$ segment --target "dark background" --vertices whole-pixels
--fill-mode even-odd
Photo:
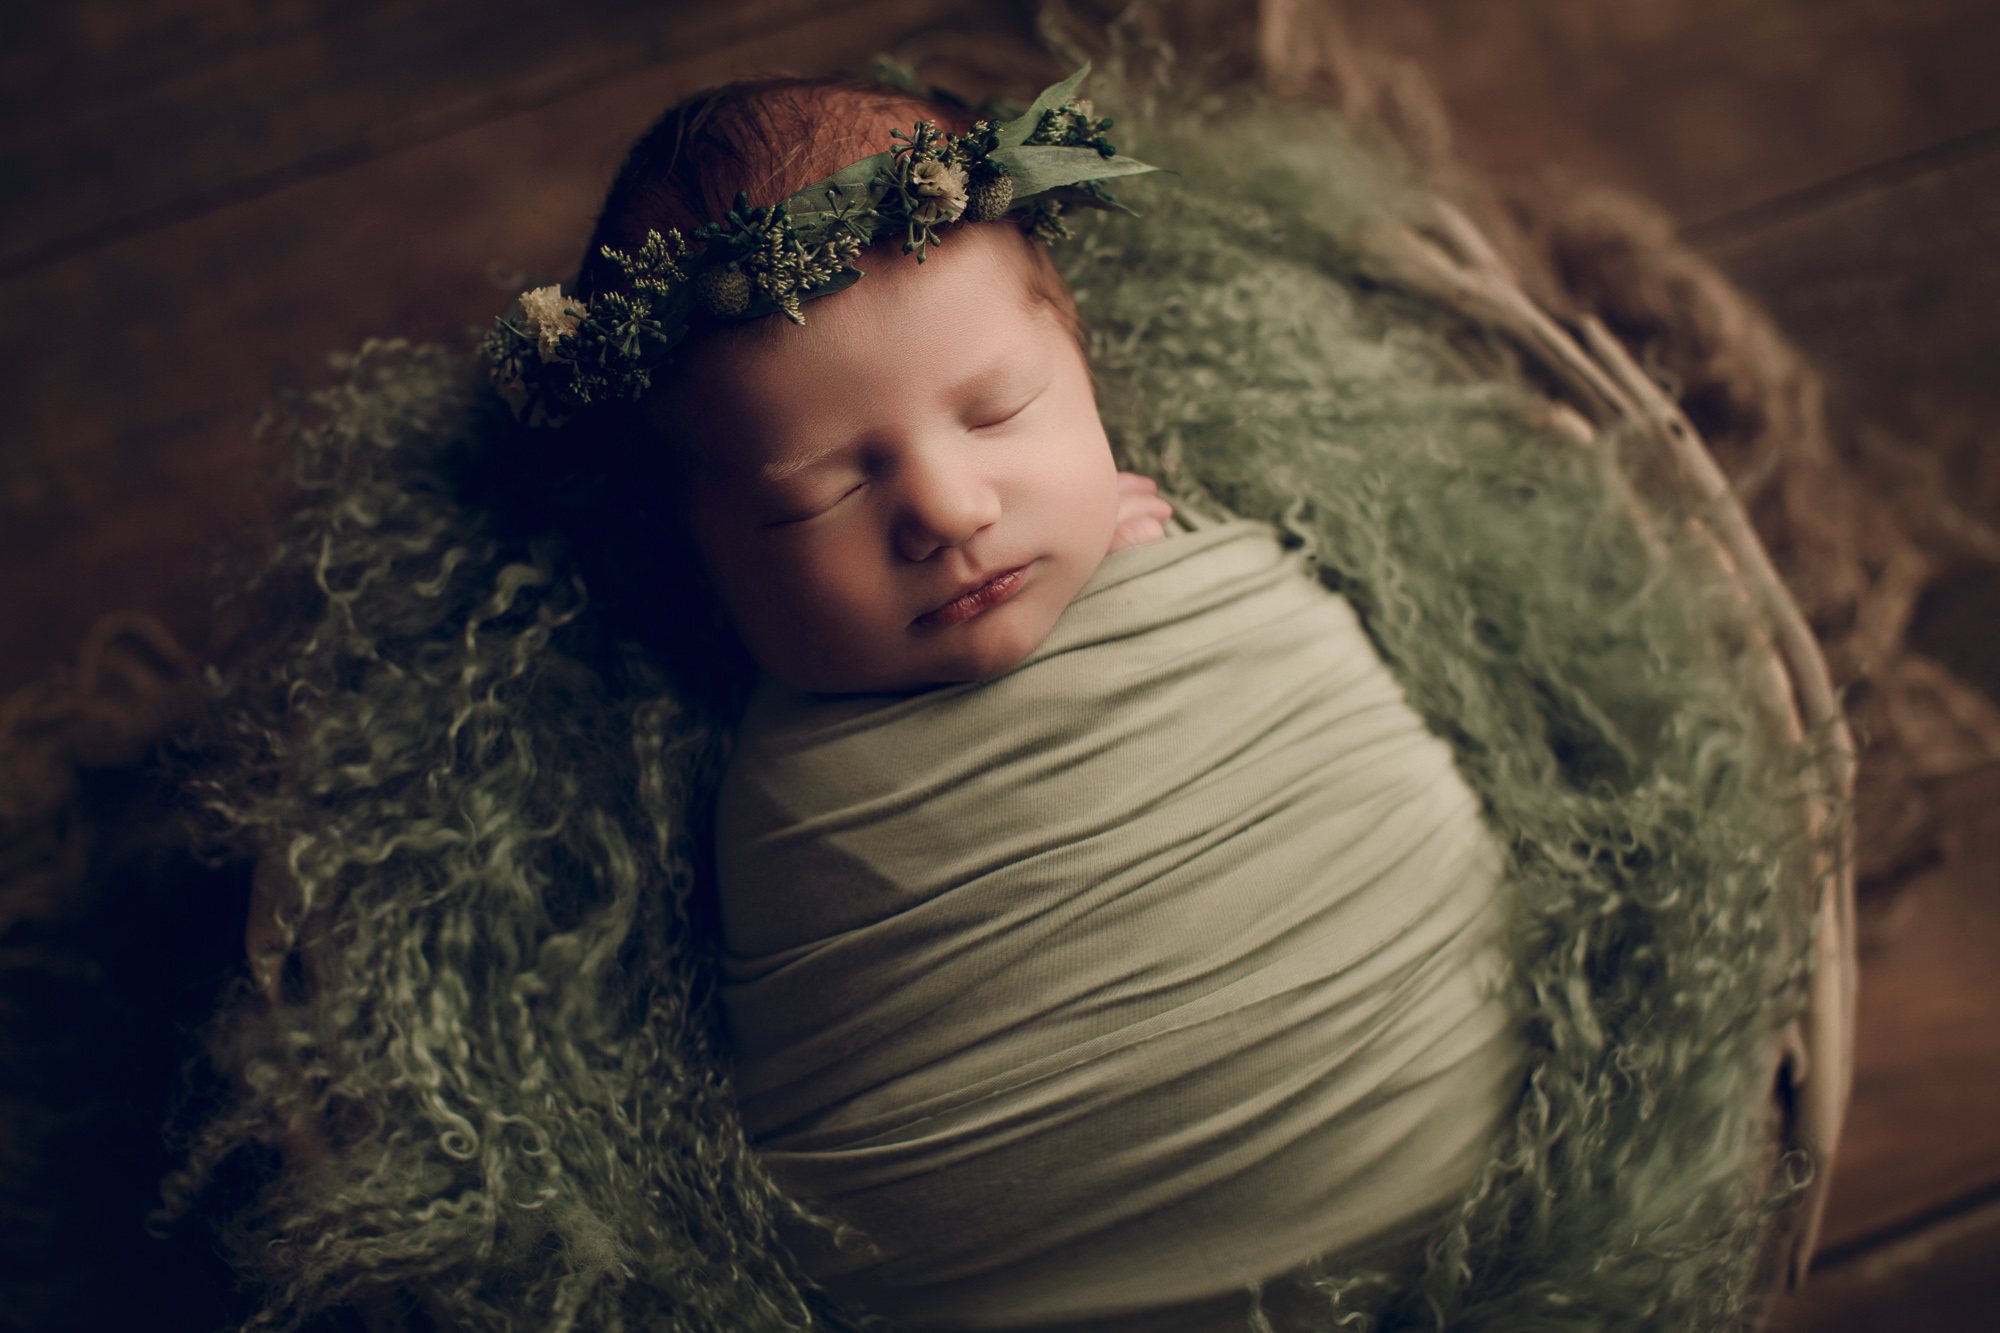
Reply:
[[[256,544],[268,459],[251,423],[282,391],[328,381],[324,353],[380,334],[445,339],[487,319],[524,279],[567,276],[621,152],[665,105],[698,86],[753,72],[858,70],[877,49],[1024,67],[1033,6],[1022,0],[10,0],[0,15],[0,697],[72,659],[91,624],[113,609],[149,611],[198,652],[210,644],[208,573],[219,550]],[[1827,374],[1837,444],[1930,471],[1974,518],[2000,526],[2000,237],[2000,4],[1955,0],[1338,0],[1353,39],[1421,70],[1449,108],[1461,157],[1496,177],[1551,174],[1621,187],[1662,207],[1686,239],[1756,296]],[[1927,778],[1942,852],[1865,894],[1858,1082],[1814,1283],[1783,1316],[1798,1330],[2000,1327],[2000,770],[1990,762]],[[2000,580],[1992,560],[1940,569],[1909,630],[1912,644],[2000,699]]]

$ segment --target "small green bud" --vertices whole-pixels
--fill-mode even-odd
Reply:
[[[750,282],[747,275],[732,268],[708,268],[694,278],[695,297],[705,310],[718,317],[731,318],[742,315],[748,307],[750,298]]]

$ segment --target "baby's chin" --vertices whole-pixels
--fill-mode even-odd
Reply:
[[[914,674],[930,676],[922,684],[939,685],[991,680],[1012,671],[1031,655],[1047,637],[1047,630],[1033,637],[996,643],[983,643],[975,649],[955,654],[949,660]]]
[[[990,680],[1012,671],[1043,645],[1070,600],[1046,582],[976,617],[936,634],[914,631],[909,688]]]

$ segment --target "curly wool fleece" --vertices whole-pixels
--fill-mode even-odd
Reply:
[[[1310,545],[1325,579],[1351,599],[1416,708],[1451,744],[1510,856],[1516,996],[1533,1054],[1509,1136],[1415,1273],[1328,1273],[1287,1301],[1286,1326],[1709,1330],[1737,1323],[1771,1209],[1764,1052],[1798,1001],[1804,921],[1803,757],[1767,739],[1727,643],[1737,611],[1696,559],[1638,538],[1606,457],[1533,426],[1525,389],[1460,376],[1440,334],[1350,277],[1351,230],[1402,206],[1393,168],[1352,145],[1332,116],[1249,110],[1131,145],[1182,172],[1127,191],[1146,219],[1094,219],[1060,255],[1087,321],[1105,418],[1124,460],[1180,495],[1272,521]],[[560,541],[512,539],[460,495],[505,426],[462,362],[439,349],[367,348],[298,436],[303,498],[268,578],[294,594],[297,622],[246,671],[221,739],[236,757],[206,778],[207,807],[247,845],[281,855],[299,886],[280,918],[299,938],[304,979],[277,1008],[245,1004],[219,1027],[218,1048],[241,1071],[241,1100],[206,1132],[170,1193],[183,1201],[222,1158],[253,1143],[284,1148],[288,1166],[237,1225],[240,1251],[268,1293],[258,1326],[288,1327],[336,1305],[453,1328],[755,1330],[850,1324],[800,1277],[775,1237],[801,1210],[772,1187],[739,1129],[711,1004],[698,883],[704,813],[728,730],[635,654],[600,651],[590,601]]]

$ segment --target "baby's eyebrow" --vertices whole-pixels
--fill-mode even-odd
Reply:
[[[959,401],[1012,388],[1032,378],[1040,367],[1041,358],[1029,358],[1015,355],[998,358],[966,375],[951,389],[951,396]]]
[[[769,483],[782,482],[808,470],[837,452],[843,447],[839,444],[831,444],[805,453],[796,457],[764,464],[757,471],[758,480]]]

